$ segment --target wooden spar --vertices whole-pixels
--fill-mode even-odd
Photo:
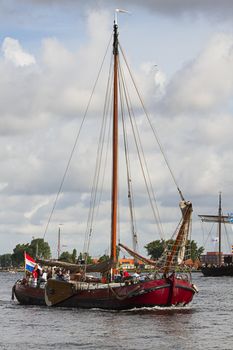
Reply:
[[[60,248],[61,248],[60,244],[60,240],[61,230],[59,225],[58,232],[58,246],[57,247],[58,259],[59,261],[60,255]]]
[[[113,116],[113,135],[112,158],[112,203],[111,224],[111,258],[115,264],[116,263],[117,257],[116,251],[117,231],[117,217],[118,195],[118,27],[115,21],[114,24],[114,35],[113,44],[114,66],[114,85]]]
[[[202,222],[208,222],[215,223],[219,223],[219,221],[222,223],[226,224],[230,224],[232,223],[230,219],[229,215],[221,215],[219,219],[219,215],[205,215],[199,214],[201,215],[198,215],[201,219]]]
[[[186,226],[188,222],[188,226],[189,224],[192,211],[192,206],[191,202],[187,202],[187,208],[185,211],[180,229],[176,239],[174,243],[171,251],[167,258],[165,265],[164,274],[167,274],[169,271],[170,267],[172,263],[173,258],[177,251],[179,247],[180,243],[183,239],[183,235],[185,234],[185,226]]]
[[[121,243],[119,243],[118,246],[123,248],[124,249],[135,258],[138,260],[140,260],[147,264],[154,266],[156,266],[157,265],[157,261],[156,261],[146,258],[139,254],[135,251],[129,248]]]

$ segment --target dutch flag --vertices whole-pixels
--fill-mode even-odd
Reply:
[[[31,272],[33,271],[35,264],[36,266],[36,261],[30,256],[25,252],[24,254],[25,260],[25,270]]]

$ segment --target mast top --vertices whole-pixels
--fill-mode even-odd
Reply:
[[[114,55],[118,55],[118,13],[126,13],[130,14],[130,12],[122,9],[115,9],[115,13],[114,26],[113,25],[114,30],[114,34],[113,49],[113,53]]]
[[[118,13],[123,13],[132,14],[128,11],[123,9],[116,8],[118,9],[115,9],[115,15],[114,24],[117,25],[118,25]]]
[[[219,193],[219,215],[221,215],[221,190]]]

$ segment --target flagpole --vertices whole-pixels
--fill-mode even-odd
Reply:
[[[25,275],[26,277],[26,253],[24,250],[24,263]]]

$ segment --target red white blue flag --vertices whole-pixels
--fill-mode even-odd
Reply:
[[[31,272],[33,271],[35,264],[36,266],[36,261],[29,255],[25,252],[24,254],[25,258],[25,270]]]

